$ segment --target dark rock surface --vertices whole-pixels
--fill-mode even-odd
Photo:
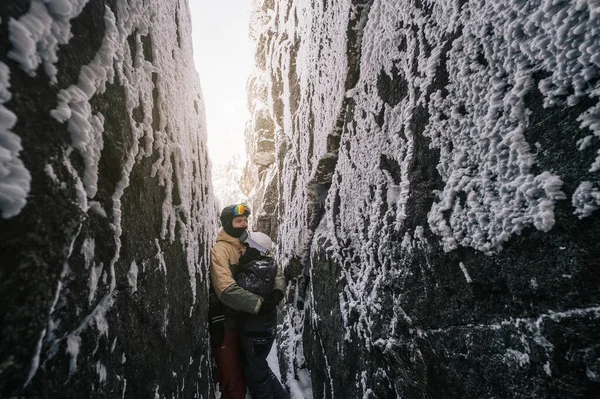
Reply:
[[[254,99],[254,109],[269,109],[275,135],[272,194],[279,205],[261,210],[262,192],[255,197],[254,211],[269,216],[271,232],[277,224],[279,259],[291,280],[307,270],[310,279],[304,312],[287,305],[280,337],[283,377],[290,385],[304,369],[311,372],[314,398],[400,397],[421,398],[595,397],[600,389],[600,243],[600,189],[598,147],[600,132],[600,35],[596,29],[599,6],[589,3],[422,1],[375,2],[369,1],[299,3],[284,0],[257,2],[256,19],[258,73],[251,86],[262,85]],[[267,186],[266,175],[255,174],[263,188]],[[261,141],[250,132],[249,141]],[[247,169],[262,167],[255,161]]]
[[[12,1],[0,4],[0,65],[7,69],[11,99],[0,104],[17,118],[15,125],[1,132],[2,138],[19,136],[22,148],[17,155],[31,177],[25,204],[14,216],[0,218],[0,397],[55,398],[132,397],[207,397],[214,394],[206,329],[208,249],[214,237],[216,213],[207,163],[205,118],[199,84],[192,60],[189,13],[186,2],[116,1],[88,1],[82,9],[54,9],[52,3]],[[14,27],[25,18],[38,21],[29,27],[30,38],[37,41],[30,50],[38,60],[31,68],[18,56],[27,54],[26,47],[17,48],[28,36]],[[79,91],[85,95],[61,103],[61,97]],[[72,37],[60,33],[66,26]],[[38,40],[35,33],[47,28]]]

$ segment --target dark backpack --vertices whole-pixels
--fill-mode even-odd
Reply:
[[[271,294],[275,286],[275,280],[277,273],[277,266],[273,258],[266,256],[253,256],[247,263],[243,263],[244,257],[240,259],[240,266],[239,271],[234,277],[238,285],[248,291],[265,298]],[[248,250],[253,250],[253,247]]]

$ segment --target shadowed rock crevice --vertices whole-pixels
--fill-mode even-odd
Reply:
[[[175,15],[175,29],[177,41],[177,44],[180,49],[182,48],[180,28],[180,5],[178,4]]]
[[[578,128],[579,123],[577,119],[581,114],[598,103],[598,98],[584,98],[576,105],[562,109],[552,108],[547,110],[543,105],[543,96],[537,88],[539,81],[548,75],[541,72],[534,77],[535,84],[533,88],[528,92],[524,99],[525,105],[531,112],[529,127],[524,134],[530,143],[543,150],[536,150],[536,162],[531,172],[538,174],[546,170],[556,170],[566,163],[569,163],[569,170],[563,177],[563,190],[570,198],[581,181],[596,179],[596,175],[589,171],[590,167],[597,155],[598,145],[592,145],[588,146],[582,150],[578,150],[576,142],[583,139],[593,133],[588,129],[582,129]]]
[[[108,212],[111,208],[111,197],[117,184],[122,179],[122,171],[129,152],[133,144],[133,135],[126,110],[124,88],[117,85],[107,85],[106,91],[95,96],[93,100],[94,108],[99,112],[105,115],[116,114],[114,118],[106,118],[104,126],[104,143],[99,163],[98,198]]]
[[[152,38],[150,34],[146,35],[144,35],[140,37],[142,45],[142,48],[144,59],[151,63],[152,63],[154,59],[152,47]]]
[[[152,81],[153,85],[152,96],[153,101],[152,114],[152,129],[156,132],[160,130],[161,126],[160,114],[159,109],[160,111],[158,100],[159,100],[158,79],[158,73],[152,73]]]
[[[434,200],[434,191],[443,188],[443,182],[436,168],[439,162],[440,157],[438,152],[431,149],[430,145],[431,141],[423,133],[428,123],[429,116],[426,110],[422,107],[416,107],[413,113],[413,117],[411,127],[414,133],[413,138],[413,148],[414,154],[410,163],[408,172],[411,177],[410,184],[410,195],[407,204],[407,212],[408,217],[405,221],[407,230],[425,225],[427,220],[427,215]]]
[[[105,26],[104,17],[106,10],[104,1],[93,1],[87,3],[80,14],[71,21],[71,32],[73,36],[68,44],[59,47],[59,51],[57,55],[58,61],[56,65],[58,73],[57,72],[58,88],[65,88],[73,84],[77,84],[79,78],[80,66],[89,64],[94,58],[102,43],[105,33]]]
[[[393,107],[397,105],[400,101],[408,95],[408,83],[400,76],[396,67],[394,67],[390,76],[382,70],[378,76],[378,80],[377,85],[379,97],[386,103]]]

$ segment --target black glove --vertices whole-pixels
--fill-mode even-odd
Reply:
[[[269,314],[273,312],[276,309],[277,303],[274,299],[272,295],[270,295],[264,299],[258,313],[261,314]]]
[[[259,311],[260,314],[268,314],[273,312],[273,311],[282,300],[284,296],[282,292],[278,290],[273,290],[272,293],[265,297]]]
[[[272,295],[274,301],[278,304],[281,302],[284,297],[284,295],[281,291],[277,290],[273,290]]]

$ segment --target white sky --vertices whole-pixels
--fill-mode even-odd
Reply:
[[[249,117],[246,98],[246,81],[253,67],[254,44],[248,39],[248,28],[251,9],[251,0],[189,0],[192,22],[192,36],[194,44],[194,60],[199,76],[205,101],[208,133],[208,148],[213,165],[224,163],[235,153],[239,154],[245,162],[244,126]]]

